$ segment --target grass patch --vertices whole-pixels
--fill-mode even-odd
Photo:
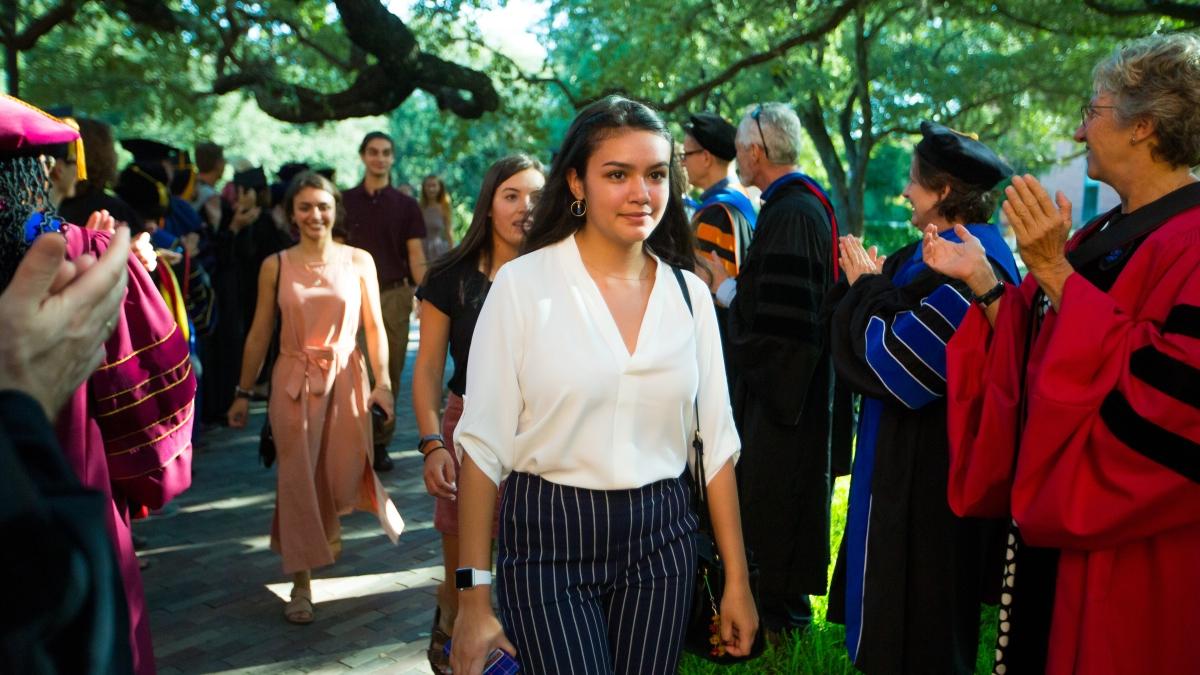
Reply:
[[[775,646],[768,645],[762,656],[755,660],[733,666],[719,666],[687,653],[682,656],[679,673],[686,675],[853,675],[858,672],[850,661],[844,643],[845,631],[843,626],[826,622],[827,597],[813,595],[812,602],[814,620],[808,631],[802,636],[792,635]],[[976,668],[977,675],[987,675],[992,669],[996,630],[997,608],[985,606],[981,612],[981,636]],[[835,482],[831,513],[831,539],[835,556],[844,531],[849,484],[849,477],[842,477]]]

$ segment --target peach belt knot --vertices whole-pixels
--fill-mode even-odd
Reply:
[[[290,358],[293,362],[285,384],[285,391],[294,400],[298,400],[307,383],[307,391],[310,396],[320,396],[326,394],[331,388],[334,380],[340,369],[339,365],[347,362],[356,348],[344,355],[340,354],[333,347],[306,347],[301,350],[281,350],[280,357]]]

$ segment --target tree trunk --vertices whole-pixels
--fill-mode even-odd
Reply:
[[[20,77],[19,64],[19,50],[15,44],[17,33],[16,26],[19,0],[0,0],[0,33],[3,33],[5,40],[5,54],[6,60],[5,67],[7,79],[7,89],[9,94],[14,97],[19,97],[19,81]]]
[[[19,53],[15,48],[6,47],[6,61],[7,91],[11,96],[19,98],[20,94],[19,87]]]

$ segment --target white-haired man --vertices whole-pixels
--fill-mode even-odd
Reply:
[[[721,265],[707,264],[713,275],[712,287],[720,305],[728,306],[735,414],[744,447],[737,469],[746,542],[760,568],[760,610],[764,628],[773,632],[806,628],[811,618],[809,594],[825,594],[829,552],[831,394],[833,375],[826,329],[819,316],[821,302],[835,279],[836,224],[830,202],[819,186],[797,169],[801,130],[797,115],[783,103],[760,104],[742,118],[736,134],[737,163],[744,184],[760,188],[763,202],[753,240],[736,280],[727,277]]]

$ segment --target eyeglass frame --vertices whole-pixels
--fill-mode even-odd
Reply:
[[[708,152],[703,148],[692,150],[685,150],[677,154],[676,156],[679,161],[684,161],[688,156],[699,153]]]
[[[754,119],[760,134],[761,146],[767,160],[770,161],[770,157],[765,136],[761,125],[760,116],[763,111],[763,104],[759,103],[755,109],[751,114],[752,119]]]
[[[1080,106],[1081,122],[1081,126],[1086,127],[1097,115],[1097,110],[1106,109],[1115,109],[1118,107],[1114,105],[1096,105],[1089,102]]]

